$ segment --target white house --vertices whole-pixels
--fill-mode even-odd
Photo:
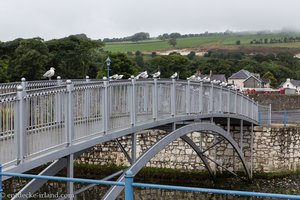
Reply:
[[[288,78],[287,78],[285,82],[281,84],[281,87],[287,89],[291,89],[295,90],[299,95],[300,93],[300,80],[295,80]]]

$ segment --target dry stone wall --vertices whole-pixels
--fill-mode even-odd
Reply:
[[[295,170],[300,168],[300,128],[255,128],[253,136],[253,171],[268,172]],[[170,144],[146,164],[150,167],[167,168],[185,170],[205,170],[203,163],[197,155],[195,151],[181,139],[177,139]],[[208,148],[212,145],[222,139],[209,132],[201,133],[195,132],[187,135],[203,150],[208,150],[204,153],[211,159],[216,160],[217,163],[231,170],[243,170],[242,165],[236,153],[228,142],[223,140],[214,148]],[[125,165],[129,166],[129,163],[115,141],[111,141],[97,146],[89,152],[83,154],[76,162],[99,165],[108,164]],[[160,130],[150,130],[139,133],[137,137],[137,157],[141,155],[156,142],[168,133]],[[251,161],[251,132],[245,128],[243,132],[242,143],[239,127],[231,127],[231,133],[235,141],[242,146],[245,159],[250,166]],[[122,137],[120,141],[125,150],[131,155],[131,141],[129,137]],[[225,170],[217,166],[215,163],[209,161],[212,168],[218,170]]]

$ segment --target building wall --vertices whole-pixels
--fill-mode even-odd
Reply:
[[[247,88],[260,88],[262,87],[261,84],[257,81],[258,80],[252,77],[251,77],[249,78],[248,79],[244,81],[244,87]]]
[[[291,128],[287,129],[273,128],[256,128],[254,132],[253,141],[253,165],[254,171],[265,172],[274,172],[300,169],[300,128]],[[194,151],[185,143],[180,138],[169,145],[146,164],[150,167],[167,168],[187,170],[205,170],[201,161]],[[109,142],[97,146],[91,151],[82,155],[77,161],[78,163],[98,164],[106,164],[129,165],[128,161],[115,142]],[[216,146],[218,147],[205,152],[211,158],[216,157],[216,161],[231,170],[243,170],[241,163],[230,145],[225,140]],[[137,155],[141,155],[157,141],[167,134],[162,131],[157,130],[155,131],[146,131],[142,134],[138,134]],[[200,149],[205,149],[212,145],[216,140],[213,135],[209,134],[204,135],[196,132],[189,135]],[[244,129],[242,144],[246,162],[251,163],[251,156],[250,143],[251,139],[249,130]],[[121,142],[130,155],[131,143],[131,138],[123,137]],[[232,133],[235,140],[240,144],[240,130],[236,127]],[[215,164],[210,163],[211,167],[216,168]]]
[[[243,84],[244,80],[245,79],[228,79],[228,84],[234,84],[239,88],[244,88],[244,82]]]
[[[260,105],[267,105],[271,104],[272,105],[272,109],[273,111],[288,110],[296,110],[300,109],[300,95],[291,95],[273,94],[259,94],[257,95],[249,95],[252,99],[253,97],[256,102],[257,100]]]

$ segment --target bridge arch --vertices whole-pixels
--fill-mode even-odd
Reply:
[[[176,130],[167,135],[151,147],[141,156],[127,169],[131,171],[134,176],[158,153],[168,145],[175,140],[179,138],[183,139],[189,145],[197,152],[198,156],[202,153],[200,150],[186,134],[193,132],[210,131],[216,134],[221,136],[231,144],[233,148],[236,152],[242,163],[248,179],[251,180],[250,172],[242,152],[238,145],[231,136],[225,130],[213,123],[196,123],[187,125]],[[115,199],[124,188],[120,186],[112,186],[102,199]],[[120,181],[124,181],[125,173],[117,180]],[[205,165],[207,164],[209,163],[205,163]],[[211,168],[207,168],[208,170]]]

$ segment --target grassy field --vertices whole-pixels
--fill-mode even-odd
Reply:
[[[266,34],[244,35],[208,35],[196,37],[178,38],[177,41],[176,49],[200,49],[204,50],[215,49],[226,49],[230,50],[247,49],[272,49],[283,48],[292,49],[296,51],[300,51],[300,42],[290,43],[284,43],[262,44],[250,44],[250,41],[268,38],[269,39],[273,38],[276,39],[287,37],[300,37],[300,33],[298,34]],[[160,51],[164,51],[173,49],[173,47],[169,45],[167,39],[166,41],[156,40],[147,40],[149,41],[133,42],[120,42],[106,43],[104,49],[104,50],[114,52],[125,52],[132,51],[130,52],[140,51],[145,52]],[[236,40],[240,40],[241,45],[236,45]]]

